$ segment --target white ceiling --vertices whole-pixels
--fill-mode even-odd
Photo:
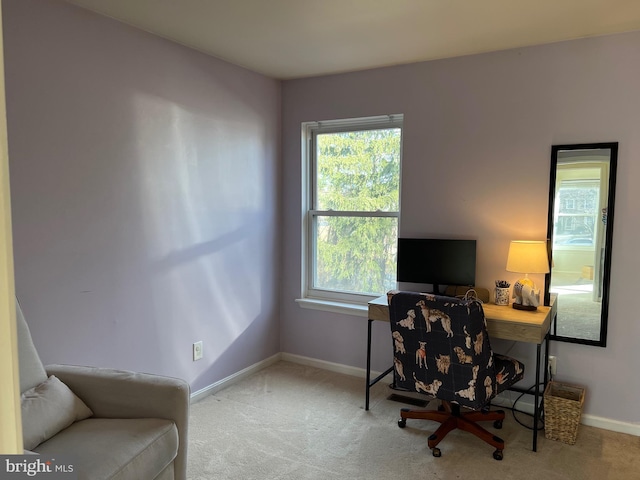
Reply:
[[[287,79],[343,72],[486,52],[640,29],[640,0],[67,0],[73,3],[216,57],[274,78]]]

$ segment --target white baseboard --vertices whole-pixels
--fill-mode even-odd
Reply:
[[[231,385],[250,375],[259,371],[281,360],[365,379],[367,374],[365,369],[283,352],[281,352],[199,390],[191,394],[191,403],[194,403]],[[640,436],[640,424],[620,421],[588,414],[583,414],[581,418],[581,424],[616,432]],[[510,408],[519,394],[514,392],[504,392],[492,401],[493,404]],[[529,394],[517,402],[517,409],[533,415],[533,400]],[[377,377],[381,372],[371,371],[371,378]],[[390,375],[388,381],[392,381]]]
[[[281,352],[281,356],[282,360],[303,365],[310,366],[334,372],[362,378],[366,378],[366,371],[365,369],[312,358],[288,353]],[[374,379],[380,372],[371,371],[371,375]]]
[[[190,394],[190,402],[194,403],[227,387],[254,373],[259,371],[281,360],[303,365],[310,366],[325,370],[357,377],[364,379],[366,376],[366,370],[362,368],[353,367],[345,365],[293,354],[281,352],[216,382],[197,391]],[[382,372],[371,371],[371,376],[374,378]]]
[[[582,414],[581,421],[582,424],[608,430],[616,432],[630,434],[636,436],[640,436],[640,424],[636,423],[623,422],[616,420],[595,416],[596,415]]]
[[[250,366],[238,372],[220,380],[195,392],[192,392],[190,396],[190,403],[194,403],[199,401],[206,397],[215,393],[247,377],[252,374],[257,372],[281,360],[282,358],[282,353],[278,353],[264,360]]]

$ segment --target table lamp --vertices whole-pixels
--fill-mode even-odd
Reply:
[[[512,298],[514,298],[513,308],[523,310],[536,310],[540,300],[540,290],[536,288],[535,283],[527,275],[531,273],[540,274],[545,274],[549,272],[549,265],[546,241],[532,241],[517,240],[511,241],[508,256],[506,270],[510,272],[521,273],[525,274],[524,278],[519,279],[514,285]]]

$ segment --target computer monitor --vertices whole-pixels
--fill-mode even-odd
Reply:
[[[439,294],[440,285],[472,286],[475,284],[476,258],[476,240],[440,239],[414,238],[399,238],[397,253],[397,281],[433,285],[433,293]]]

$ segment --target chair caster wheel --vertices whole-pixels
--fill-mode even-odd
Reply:
[[[406,426],[406,419],[401,419],[399,420],[398,421],[398,426],[401,428],[405,428]]]
[[[439,448],[435,447],[432,450],[432,455],[435,457],[441,457],[441,450]]]
[[[501,450],[495,450],[493,453],[493,457],[494,459],[499,461],[503,460],[503,451]]]
[[[501,420],[495,420],[493,424],[494,428],[498,429],[502,429],[503,423],[503,421]]]

